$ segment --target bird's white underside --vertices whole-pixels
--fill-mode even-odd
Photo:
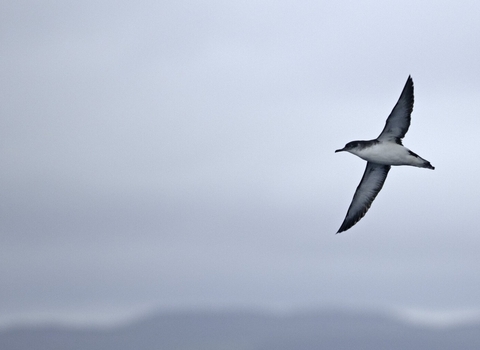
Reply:
[[[367,161],[374,163],[385,165],[407,165],[420,167],[424,164],[424,160],[411,154],[411,153],[405,146],[392,142],[379,142],[379,143],[360,149],[352,149],[347,151]]]

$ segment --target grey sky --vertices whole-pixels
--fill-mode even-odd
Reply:
[[[106,315],[153,307],[255,306],[288,308],[339,305],[391,307],[432,310],[480,310],[479,235],[477,227],[480,188],[478,184],[479,76],[480,5],[473,1],[432,2],[268,1],[81,2],[21,1],[0,4],[1,83],[0,132],[0,310],[4,318],[43,314]],[[366,165],[359,158],[333,152],[349,141],[377,137],[409,74],[415,82],[415,102],[411,127],[403,143],[436,166],[436,171],[397,167],[391,171],[385,185],[366,217],[350,231],[335,236]]]

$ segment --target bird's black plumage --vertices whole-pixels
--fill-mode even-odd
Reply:
[[[389,171],[391,167],[388,165],[384,165],[368,162],[362,178],[357,188],[344,220],[340,228],[337,233],[339,233],[347,230],[357,223],[366,213],[383,186]]]
[[[406,82],[400,97],[386,121],[385,127],[377,139],[381,141],[390,141],[402,144],[401,142],[408,130],[411,122],[411,114],[413,110],[414,100],[414,89],[412,77],[410,75]]]

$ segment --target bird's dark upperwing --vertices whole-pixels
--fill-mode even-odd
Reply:
[[[389,141],[401,144],[401,140],[407,132],[410,124],[414,101],[414,90],[412,78],[409,76],[398,101],[387,119],[386,124],[382,132],[377,139],[381,141]]]
[[[390,165],[384,165],[368,162],[364,173],[360,183],[357,188],[345,218],[340,228],[337,233],[339,233],[347,230],[356,224],[366,213],[377,195],[383,186],[388,173],[390,169]]]

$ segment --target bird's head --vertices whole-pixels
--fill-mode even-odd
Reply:
[[[344,151],[351,152],[351,151],[360,147],[360,142],[358,141],[354,141],[347,143],[344,148],[336,150],[335,152],[342,152]]]

